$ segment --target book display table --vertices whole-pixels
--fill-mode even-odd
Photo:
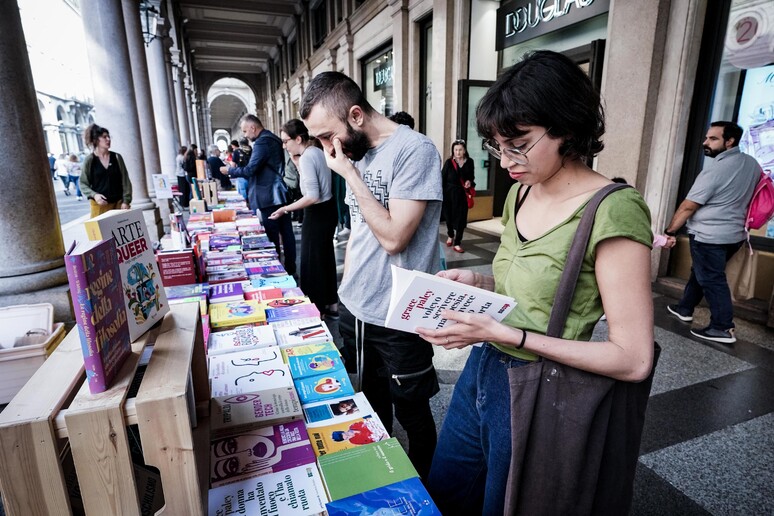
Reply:
[[[0,487],[6,512],[9,516],[24,515],[68,515],[72,513],[62,459],[70,449],[86,514],[141,515],[141,502],[133,469],[127,426],[138,425],[145,464],[159,469],[166,504],[159,514],[203,516],[207,511],[209,437],[208,405],[209,391],[205,352],[198,303],[175,305],[163,322],[132,344],[132,353],[107,391],[92,396],[84,380],[84,361],[77,329],[73,329],[0,415]],[[144,349],[153,344],[153,351],[135,397],[129,399],[128,394]]]

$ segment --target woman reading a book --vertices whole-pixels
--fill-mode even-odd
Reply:
[[[120,154],[110,151],[111,139],[108,129],[91,123],[84,132],[84,140],[87,146],[93,150],[92,154],[87,155],[82,165],[80,179],[80,191],[90,200],[90,214],[92,218],[113,209],[130,209],[132,197],[132,187],[124,161]]]
[[[314,144],[304,123],[298,119],[291,119],[282,126],[280,135],[283,145],[298,169],[300,176],[300,186],[302,197],[289,205],[282,207],[269,216],[273,219],[278,219],[285,214],[298,210],[304,210],[301,232],[300,269],[300,286],[304,292],[317,307],[324,317],[338,318],[338,303],[335,255],[333,245],[333,238],[338,219],[337,211],[331,188],[332,182],[332,172],[326,163],[323,151]]]
[[[427,488],[444,514],[503,514],[511,457],[511,406],[508,369],[526,366],[544,358],[585,371],[628,382],[638,382],[649,376],[653,359],[653,312],[650,279],[650,247],[652,240],[649,211],[639,193],[631,188],[611,193],[599,206],[562,338],[546,337],[547,325],[569,246],[587,202],[596,192],[612,182],[586,165],[603,148],[604,118],[599,96],[585,73],[568,58],[555,52],[541,51],[530,54],[502,75],[489,90],[477,107],[477,126],[488,150],[516,182],[507,197],[502,220],[504,232],[492,266],[494,278],[459,268],[438,273],[444,277],[514,297],[518,305],[500,324],[485,315],[447,311],[442,315],[456,323],[439,330],[417,329],[428,342],[450,349],[485,341],[483,346],[474,346],[457,383],[435,454]],[[604,312],[607,316],[610,334],[605,342],[589,342],[593,328]],[[555,442],[557,455],[562,453],[562,442]],[[513,433],[530,430],[514,425]],[[547,495],[556,501],[563,493]]]

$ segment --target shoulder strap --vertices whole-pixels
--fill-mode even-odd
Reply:
[[[516,224],[516,216],[518,213],[520,208],[525,201],[531,189],[531,185],[526,187],[523,197],[519,198],[520,189],[517,193],[514,209],[513,216],[514,224]]]
[[[618,190],[632,187],[624,184],[614,183],[601,188],[589,201],[582,216],[569,250],[562,275],[558,285],[546,333],[547,336],[556,337],[561,337],[564,329],[585,253],[593,226],[596,212],[599,205],[608,195]]]

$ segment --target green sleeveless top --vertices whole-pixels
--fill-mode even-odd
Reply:
[[[517,302],[516,308],[503,320],[504,324],[531,332],[545,334],[556,291],[571,243],[588,201],[584,203],[566,220],[536,239],[525,241],[519,239],[513,217],[514,205],[521,185],[517,184],[512,186],[507,198],[502,219],[504,227],[500,246],[492,263],[496,292],[513,297]],[[653,239],[650,224],[650,211],[639,193],[633,187],[611,193],[599,206],[562,338],[570,340],[590,340],[595,324],[604,313],[595,274],[596,245],[606,239],[616,237],[628,238],[651,248]],[[515,357],[527,360],[537,360],[537,354],[507,346],[491,343],[503,352]]]

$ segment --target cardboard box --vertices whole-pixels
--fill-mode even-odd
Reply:
[[[192,199],[189,203],[189,209],[190,213],[206,213],[206,204],[204,200],[200,200]]]

